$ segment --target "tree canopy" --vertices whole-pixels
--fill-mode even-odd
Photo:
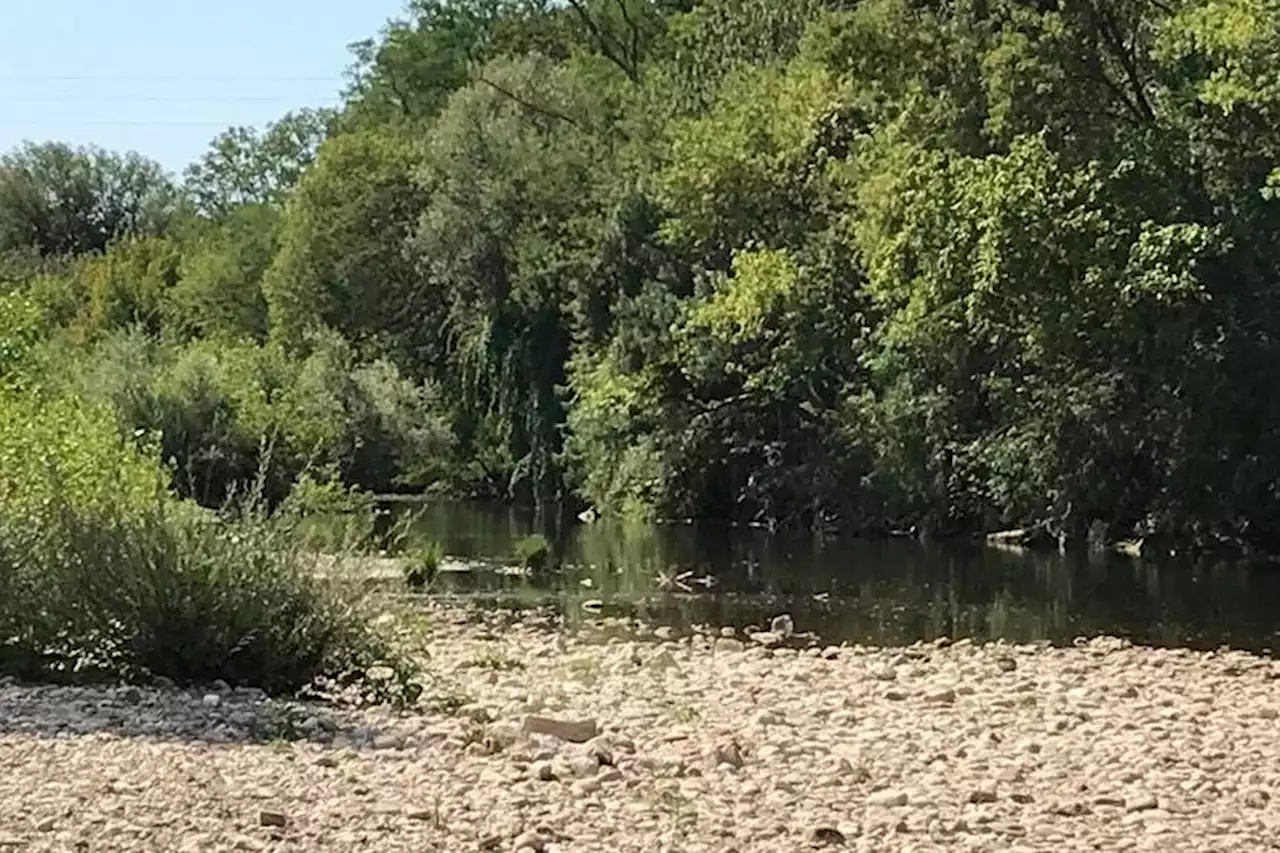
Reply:
[[[413,0],[404,17],[357,46],[344,105],[333,113],[298,110],[262,131],[235,127],[218,137],[177,188],[141,156],[34,144],[0,157],[0,252],[5,276],[39,309],[62,362],[141,359],[153,377],[111,390],[124,430],[161,428],[170,454],[220,487],[249,470],[263,435],[284,442],[285,480],[317,453],[355,484],[527,501],[576,500],[604,511],[878,531],[911,527],[951,533],[1041,522],[1070,542],[1100,521],[1116,536],[1172,533],[1206,545],[1225,538],[1280,545],[1280,281],[1280,0],[682,0]],[[324,429],[301,429],[295,418],[329,411]]]

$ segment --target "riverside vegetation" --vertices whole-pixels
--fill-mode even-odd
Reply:
[[[1039,524],[1069,544],[1100,528],[1107,538],[1166,537],[1198,547],[1225,541],[1272,549],[1280,536],[1280,287],[1280,75],[1280,9],[1275,0],[956,0],[455,0],[412,0],[404,17],[359,46],[341,108],[295,111],[263,130],[228,129],[177,182],[141,155],[34,142],[0,156],[0,622],[5,667],[51,671],[82,665],[87,652],[113,655],[114,668],[197,678],[217,672],[284,688],[379,657],[377,638],[307,575],[280,530],[298,485],[589,504],[601,512],[881,532],[912,527],[940,534]],[[261,509],[211,519],[252,493]]]

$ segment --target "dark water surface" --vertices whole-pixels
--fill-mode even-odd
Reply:
[[[541,578],[520,578],[482,569],[464,574],[441,573],[431,592],[465,594],[496,605],[540,604],[555,607],[572,623],[591,617],[585,608],[682,627],[765,626],[774,615],[790,613],[799,632],[814,632],[827,642],[900,644],[940,637],[1067,642],[1080,635],[1111,634],[1145,644],[1212,649],[1224,645],[1266,653],[1280,647],[1280,567],[1143,562],[1113,554],[1102,557],[1016,554],[963,543],[925,545],[913,540],[820,539],[804,535],[771,535],[754,529],[564,521],[523,511],[477,505],[439,504],[412,508],[409,544],[433,539],[450,555],[496,565],[510,561],[517,541],[536,532],[547,537],[564,568]],[[682,587],[663,581],[686,572]]]

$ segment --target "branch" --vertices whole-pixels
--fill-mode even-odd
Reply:
[[[639,53],[640,30],[635,22],[633,22],[627,10],[626,4],[626,0],[615,0],[624,21],[631,30],[631,50],[630,61],[633,67],[638,71],[639,65]]]
[[[591,17],[581,0],[568,0],[569,4],[596,40],[606,58],[619,67],[633,83],[640,83],[638,71],[626,61],[625,50],[612,35],[604,31]]]
[[[1135,100],[1133,105],[1141,119],[1148,121],[1154,119],[1154,110],[1146,98],[1143,84],[1136,60],[1136,33],[1132,48],[1126,46],[1115,17],[1110,12],[1100,11],[1099,16],[1102,24],[1100,30],[1109,47],[1120,63],[1129,81]]]
[[[547,107],[542,107],[525,100],[515,93],[493,82],[482,75],[476,79],[487,85],[500,94],[519,104],[527,109],[547,117],[566,122],[579,130],[583,129],[582,125],[576,120],[565,114]]]

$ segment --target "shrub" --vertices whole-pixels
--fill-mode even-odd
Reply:
[[[74,400],[43,400],[11,394],[3,398],[5,416],[0,427],[0,601],[0,670],[31,678],[99,673],[126,680],[163,676],[182,682],[224,681],[287,693],[321,681],[358,682],[375,666],[395,676],[378,689],[384,698],[392,685],[411,689],[410,667],[398,661],[357,604],[315,574],[313,558],[297,546],[285,519],[270,518],[252,500],[239,512],[214,513],[170,497],[158,467],[143,450],[120,438],[107,412]]]
[[[515,558],[522,567],[534,573],[540,573],[546,571],[551,565],[551,548],[547,539],[538,533],[519,540],[515,546]]]
[[[438,542],[429,541],[407,555],[404,571],[406,585],[412,590],[421,590],[431,583],[436,576],[443,558],[443,551]]]

